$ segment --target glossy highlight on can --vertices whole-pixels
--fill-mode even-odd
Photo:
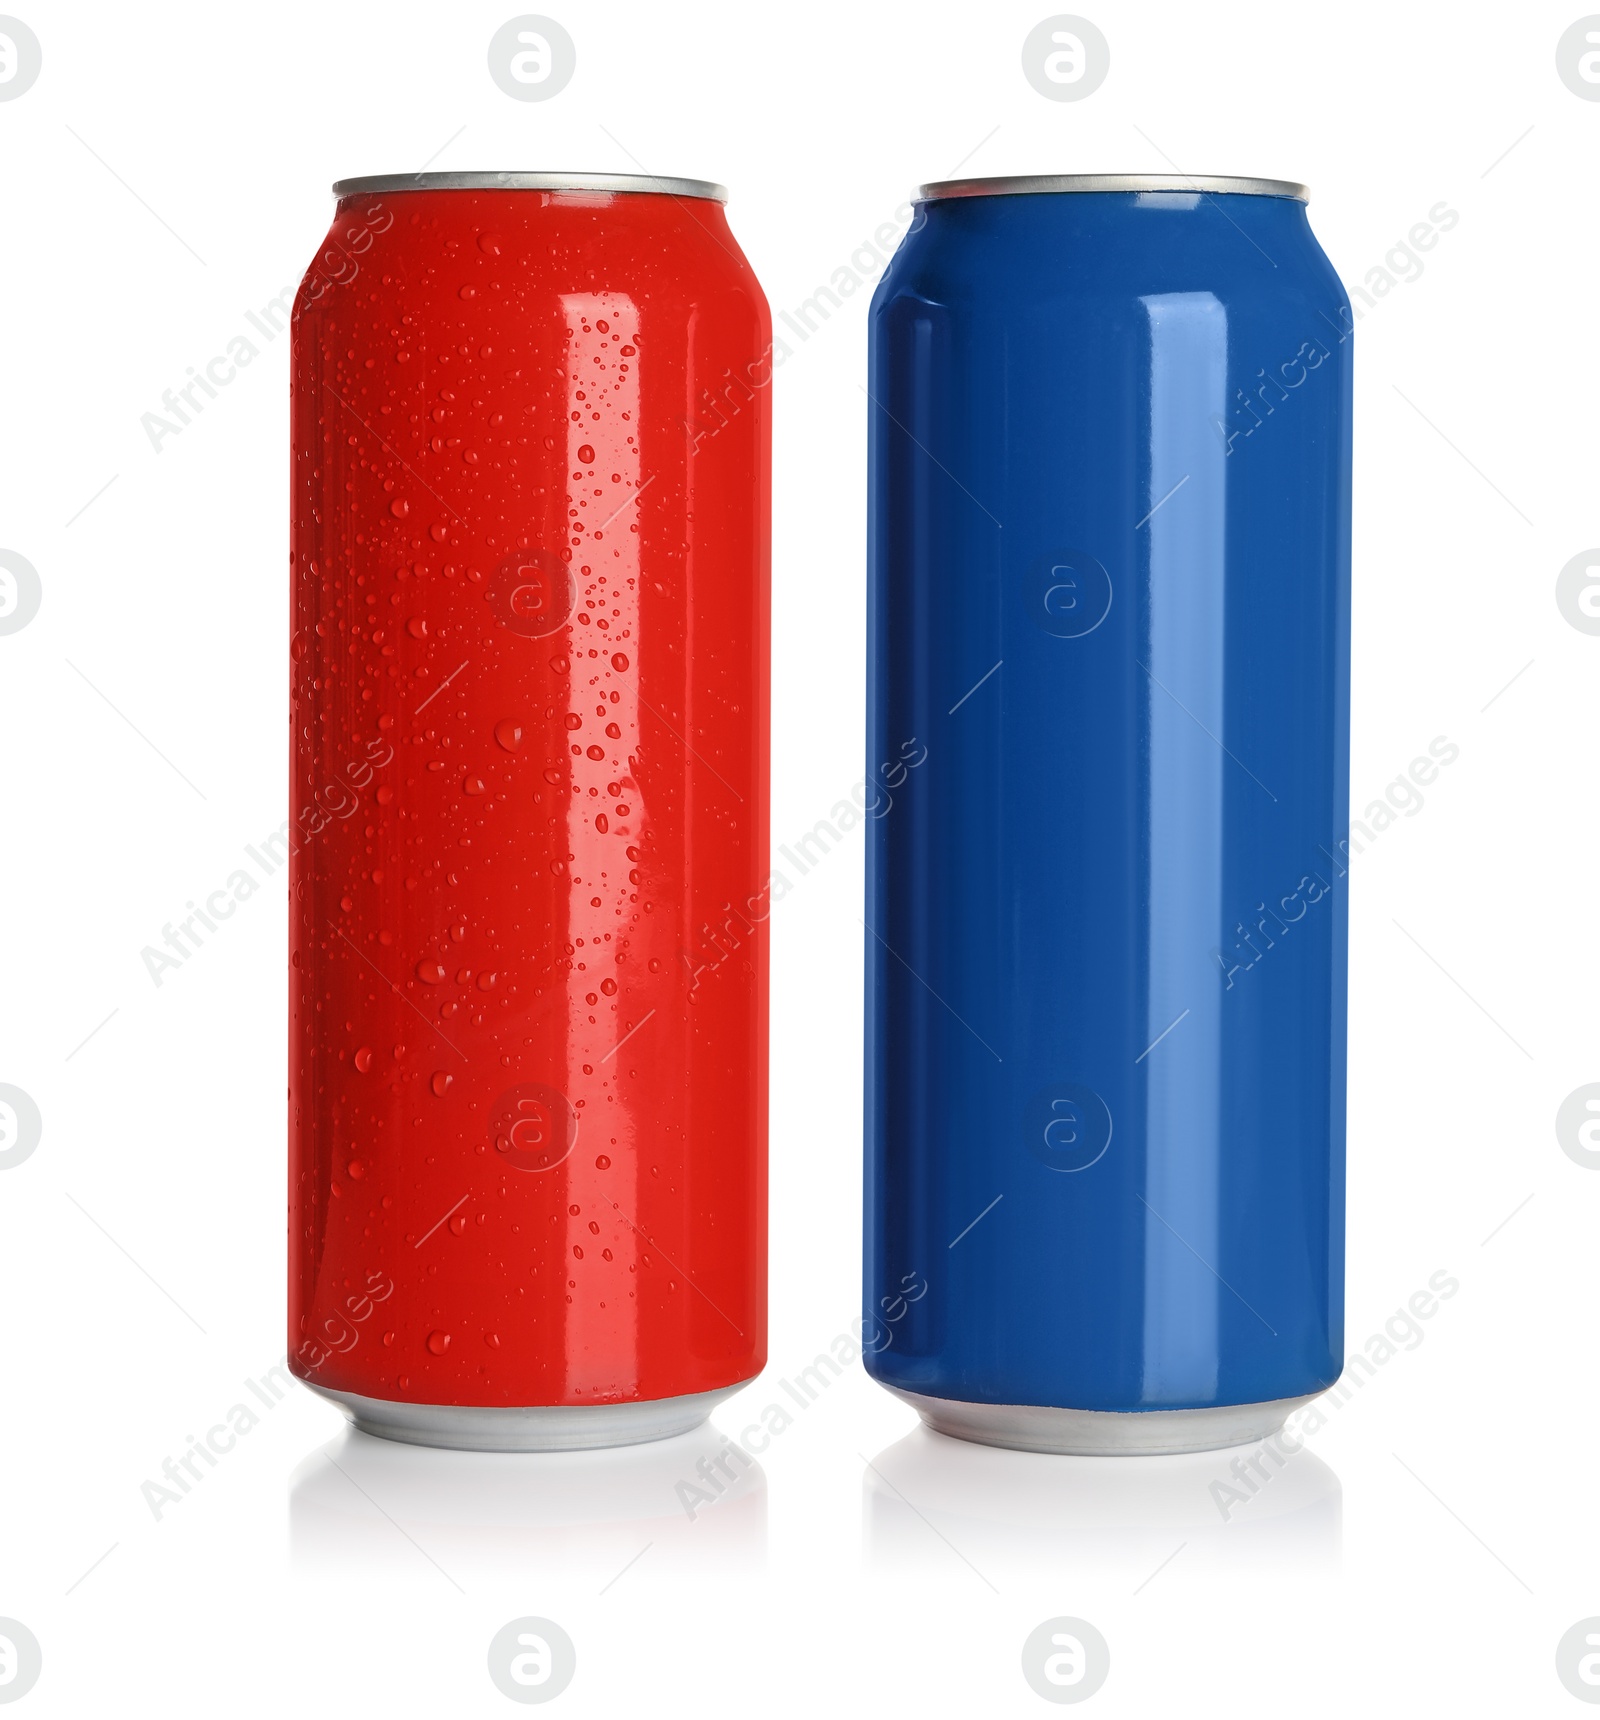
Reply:
[[[1346,295],[1306,223],[1303,188],[1272,181],[1099,176],[929,186],[873,304],[870,328],[869,765],[916,733],[928,758],[868,840],[866,1316],[869,1331],[910,1281],[928,1285],[866,1366],[942,1432],[1025,1449],[1087,1453],[1194,1450],[1263,1436],[1338,1376],[1342,1354],[1349,719],[1351,318]]]
[[[764,1364],[770,454],[770,317],[712,185],[611,176],[450,174],[342,183],[334,224],[295,302],[293,369],[290,1350],[292,1370],[371,1431],[422,1443],[507,1450],[627,1443],[689,1428]],[[724,927],[737,903],[742,931],[706,961],[707,929]]]

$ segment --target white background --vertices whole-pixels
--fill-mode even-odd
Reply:
[[[1046,6],[550,4],[577,44],[577,76],[550,102],[514,102],[489,79],[484,54],[504,4],[143,8],[11,0],[43,43],[43,76],[0,112],[4,231],[0,542],[40,570],[39,616],[0,645],[4,833],[0,1072],[41,1106],[43,1144],[0,1180],[0,1608],[42,1641],[45,1673],[18,1713],[511,1713],[484,1666],[490,1636],[520,1614],[555,1618],[578,1646],[561,1713],[1045,1712],[1018,1666],[1023,1638],[1058,1613],[1094,1622],[1113,1656],[1093,1712],[1577,1712],[1553,1669],[1560,1635],[1600,1609],[1594,1455],[1598,1177],[1559,1150],[1553,1117],[1568,1092],[1597,1078],[1594,717],[1600,643],[1562,618],[1555,575],[1600,536],[1595,489],[1594,218],[1600,109],[1562,86],[1554,49],[1577,9],[1083,3],[1111,44],[1111,75],[1086,101],[1049,102],[1023,79],[1019,49]],[[1353,796],[1359,812],[1440,735],[1461,755],[1352,868],[1349,1340],[1357,1348],[1441,1268],[1461,1289],[1274,1481],[1224,1522],[1208,1490],[1232,1456],[1119,1462],[1018,1457],[913,1434],[911,1413],[852,1370],[771,1444],[758,1478],[690,1524],[672,1496],[702,1445],[544,1461],[413,1452],[345,1436],[333,1410],[297,1389],[158,1522],[140,1488],[283,1355],[285,903],[275,883],[157,990],[139,955],[285,817],[287,342],[281,338],[157,455],[139,423],[302,272],[330,221],[335,176],[434,167],[651,170],[729,183],[731,222],[778,312],[810,298],[924,179],[966,172],[1184,169],[1307,180],[1314,229],[1347,284],[1360,284],[1442,199],[1460,222],[1358,325]],[[859,1263],[861,832],[785,898],[773,916],[773,1344],[769,1373],[716,1419],[736,1432],[855,1317]],[[786,361],[776,378],[774,844],[810,829],[862,774],[865,287]]]

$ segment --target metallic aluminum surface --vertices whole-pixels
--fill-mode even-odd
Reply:
[[[866,1317],[905,1309],[866,1367],[891,1390],[996,1411],[1255,1413],[1331,1384],[1342,1361],[1351,494],[1351,316],[1343,289],[1291,196],[1153,190],[1058,196],[959,196],[924,202],[878,290],[870,317],[869,768],[912,752],[921,761],[867,835]]]

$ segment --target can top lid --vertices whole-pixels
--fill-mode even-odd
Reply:
[[[1173,174],[1081,174],[1073,175],[1037,175],[948,180],[920,186],[918,199],[925,200],[1030,194],[1181,192],[1280,197],[1304,202],[1309,200],[1308,188],[1298,183],[1261,178]]]
[[[726,202],[729,194],[720,184],[691,179],[645,175],[499,171],[445,171],[359,177],[336,181],[331,188],[336,198],[415,191],[498,189],[585,193],[643,193]]]

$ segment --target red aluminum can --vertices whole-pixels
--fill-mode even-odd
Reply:
[[[690,1428],[765,1362],[771,321],[765,299],[725,220],[721,188],[693,181],[604,176],[430,174],[340,182],[334,226],[296,297],[293,348],[290,1366],[369,1433],[476,1450],[629,1444]]]

